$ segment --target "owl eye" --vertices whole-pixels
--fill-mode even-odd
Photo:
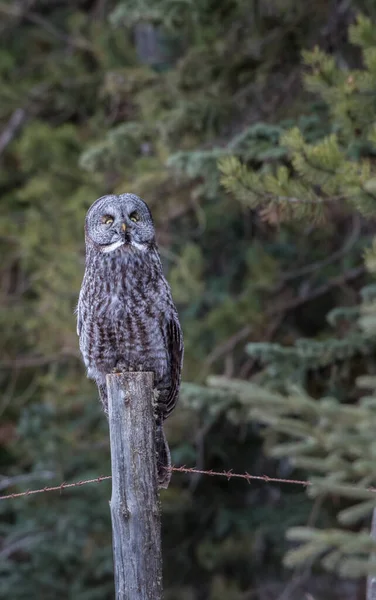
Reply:
[[[101,220],[102,224],[109,225],[110,225],[114,222],[114,218],[108,215],[104,215]]]
[[[135,211],[131,213],[130,213],[129,217],[131,221],[136,222],[137,222],[141,219],[140,218],[139,214]]]

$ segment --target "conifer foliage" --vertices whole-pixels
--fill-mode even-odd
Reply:
[[[300,339],[288,347],[279,344],[253,343],[247,345],[246,352],[265,365],[262,377],[263,389],[250,382],[211,378],[211,385],[238,396],[239,406],[234,419],[255,419],[266,425],[265,434],[270,455],[278,459],[287,458],[292,466],[307,473],[312,485],[308,487],[308,496],[323,499],[333,497],[344,499],[337,509],[337,526],[329,529],[306,527],[291,528],[287,539],[300,543],[286,555],[286,564],[293,566],[319,559],[325,568],[350,578],[376,573],[375,551],[376,543],[369,535],[370,517],[376,506],[375,442],[376,420],[376,385],[374,355],[376,332],[376,289],[373,282],[361,290],[361,302],[358,306],[337,308],[328,315],[329,323],[343,327],[341,336],[318,340]],[[277,221],[314,219],[319,227],[321,218],[331,219],[330,204],[345,205],[367,217],[375,217],[376,104],[374,100],[376,43],[375,26],[369,18],[360,15],[348,31],[352,43],[358,45],[362,53],[363,67],[359,69],[340,69],[333,57],[318,49],[302,53],[306,67],[305,84],[308,90],[319,95],[327,105],[330,121],[330,133],[315,142],[308,141],[297,126],[280,135],[279,144],[284,153],[286,165],[255,171],[236,155],[221,158],[219,162],[223,185],[242,204],[258,209],[277,212]],[[364,374],[352,377],[357,387],[341,396],[341,373],[362,355],[369,357],[363,362]],[[323,386],[321,397],[310,396],[310,373],[321,371],[328,380]],[[365,268],[373,278],[375,274],[376,244],[374,239],[364,255]]]
[[[287,153],[289,165],[282,165],[275,169],[265,169],[261,172],[250,169],[235,155],[223,158],[219,164],[223,186],[244,204],[253,208],[260,206],[276,209],[280,219],[319,219],[324,216],[326,203],[337,201],[345,202],[366,216],[374,215],[375,195],[375,175],[373,159],[375,153],[376,133],[374,121],[374,102],[376,35],[371,20],[363,16],[359,16],[356,23],[349,28],[349,40],[361,48],[364,69],[352,70],[340,68],[333,57],[317,48],[303,53],[304,63],[308,70],[304,79],[307,90],[319,95],[326,104],[329,112],[332,133],[314,143],[309,143],[298,126],[282,133],[279,139],[279,147]]]

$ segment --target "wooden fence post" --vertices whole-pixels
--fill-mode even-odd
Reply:
[[[124,372],[124,373],[107,375],[107,383],[112,472],[112,493],[110,506],[112,522],[115,587],[115,600],[162,600],[162,565],[159,499],[156,466],[155,443],[155,420],[153,412],[153,372]]]

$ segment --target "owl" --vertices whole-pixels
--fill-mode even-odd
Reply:
[[[106,374],[120,370],[130,371],[134,370],[153,371],[156,391],[156,435],[157,469],[159,486],[167,488],[170,478],[170,452],[163,430],[163,421],[169,416],[177,401],[180,385],[183,356],[183,339],[177,311],[173,301],[170,288],[164,276],[155,238],[155,231],[151,213],[145,202],[135,195],[127,193],[119,195],[107,195],[96,200],[88,211],[85,223],[86,265],[77,308],[77,330],[80,348],[89,378],[96,382],[104,410],[107,414],[108,406],[106,387]]]

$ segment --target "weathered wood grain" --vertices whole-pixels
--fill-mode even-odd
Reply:
[[[112,471],[112,495],[110,504],[112,523],[114,568],[116,600],[162,600],[162,565],[159,499],[156,466],[155,443],[155,421],[153,411],[153,372],[123,372],[125,373],[107,375],[108,402]]]

